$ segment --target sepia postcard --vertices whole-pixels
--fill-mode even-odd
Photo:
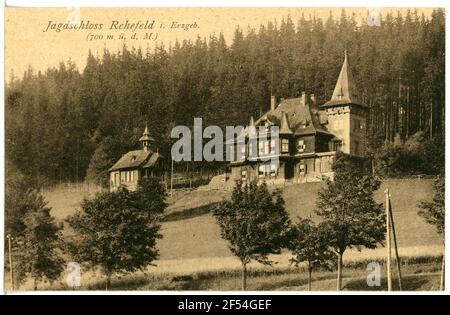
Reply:
[[[201,291],[288,291],[292,293],[354,291],[405,292],[444,291],[445,169],[445,8],[433,7],[295,7],[47,8],[5,7],[4,151],[4,217],[3,292],[82,291]],[[226,300],[225,309],[269,309],[270,300]],[[177,305],[178,309],[209,311],[219,306],[187,299]]]

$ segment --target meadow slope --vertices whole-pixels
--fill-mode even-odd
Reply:
[[[417,204],[422,200],[431,200],[433,194],[432,179],[416,179],[393,179],[385,180],[376,194],[376,200],[381,203],[384,199],[384,189],[389,188],[391,192],[394,217],[398,238],[399,246],[409,255],[414,253],[423,254],[424,249],[438,251],[441,245],[441,239],[433,227],[425,223],[422,218],[417,215],[418,209]],[[188,261],[199,259],[199,262],[222,257],[227,259],[231,255],[226,242],[220,238],[220,230],[210,212],[199,215],[194,214],[185,219],[174,220],[162,223],[162,233],[163,237],[158,243],[161,264],[171,265],[174,261],[182,259]],[[302,184],[288,185],[282,188],[287,210],[293,219],[299,216],[315,218],[313,212],[318,192],[324,183],[308,183]],[[183,207],[190,209],[210,203],[215,203],[227,197],[229,193],[219,190],[205,191],[179,192],[169,199],[169,206],[168,213],[183,212]],[[80,190],[66,190],[45,191],[45,196],[52,208],[52,214],[60,221],[75,211],[84,195]]]

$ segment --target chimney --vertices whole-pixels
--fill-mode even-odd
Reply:
[[[301,102],[302,106],[306,106],[306,93],[307,92],[303,91],[300,93],[302,94],[301,97]]]
[[[310,96],[311,100],[314,105],[316,104],[316,99],[314,94],[311,94]]]
[[[274,111],[275,109],[275,96],[272,95],[271,98],[271,111]]]

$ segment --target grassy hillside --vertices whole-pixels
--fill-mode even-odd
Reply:
[[[394,218],[398,241],[400,247],[408,247],[411,252],[416,246],[418,252],[422,246],[440,246],[441,240],[433,226],[428,225],[422,218],[417,215],[418,209],[417,204],[422,200],[429,200],[433,197],[432,180],[428,179],[391,179],[383,182],[375,197],[381,204],[384,200],[384,189],[389,188],[391,192]],[[161,252],[161,259],[172,259],[202,257],[217,257],[230,255],[226,242],[220,238],[220,231],[211,214],[207,214],[180,221],[167,222],[163,226],[163,234],[164,238],[159,241],[158,246]],[[313,211],[318,191],[322,188],[323,183],[309,183],[286,186],[283,190],[283,195],[286,201],[286,208],[293,219],[298,216],[305,217],[314,216]]]
[[[391,190],[394,218],[400,247],[408,249],[408,253],[413,253],[422,254],[423,249],[427,247],[439,248],[441,241],[434,228],[426,223],[417,214],[417,204],[422,200],[429,200],[433,197],[432,179],[391,179],[383,182],[376,194],[376,199],[379,203],[384,201],[383,191],[387,188]],[[220,238],[220,231],[214,219],[210,213],[195,216],[195,211],[188,219],[176,220],[163,223],[162,230],[163,238],[157,243],[160,251],[160,260],[199,259],[203,258],[224,257],[231,255],[225,241]],[[286,201],[287,210],[293,218],[314,216],[313,211],[317,194],[324,183],[308,183],[304,184],[289,185],[283,188],[283,194]],[[169,201],[168,213],[179,212],[186,208],[204,207],[207,203],[214,203],[227,197],[229,193],[219,190],[209,191],[177,192]],[[68,191],[64,189],[51,192],[45,192],[45,196],[52,208],[53,215],[60,220],[72,213],[79,203],[83,196],[83,192],[76,190]]]
[[[423,245],[440,244],[441,240],[437,234],[434,227],[426,224],[422,218],[417,215],[418,209],[417,204],[423,200],[430,200],[433,196],[433,179],[390,179],[382,182],[380,189],[376,192],[375,197],[376,201],[384,204],[385,197],[384,192],[388,187],[390,189],[395,226],[400,246],[416,246]],[[324,183],[307,183],[309,184],[287,186],[284,190],[284,194],[287,209],[292,216],[308,217],[309,215],[313,215],[311,210],[314,209],[317,193]]]

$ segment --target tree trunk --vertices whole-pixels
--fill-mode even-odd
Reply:
[[[444,291],[444,286],[445,282],[444,284],[445,274],[445,250],[444,253],[442,257],[442,267],[441,272],[440,287],[440,291]]]
[[[338,256],[337,273],[337,291],[340,291],[342,287],[342,256],[343,256],[342,252],[338,252]]]
[[[34,291],[37,291],[38,289],[37,279],[35,277],[34,279]]]
[[[244,291],[246,290],[247,274],[246,263],[243,262],[242,265],[243,269],[242,270],[242,290]]]
[[[308,260],[308,291],[311,291],[311,287],[312,273],[311,263]]]

